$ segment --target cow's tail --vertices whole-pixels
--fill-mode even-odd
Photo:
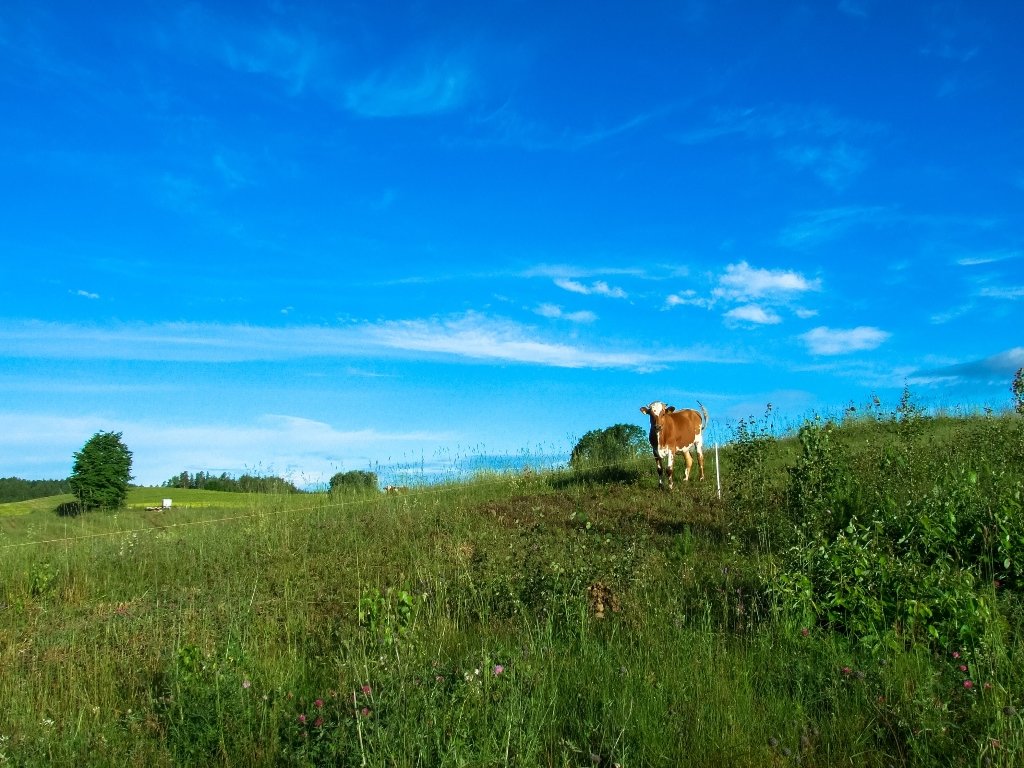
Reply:
[[[702,415],[702,422],[701,433],[703,434],[707,426],[709,419],[708,413],[706,409],[702,403],[698,399],[697,402],[701,409]]]

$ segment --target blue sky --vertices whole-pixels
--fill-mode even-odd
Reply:
[[[769,401],[786,420],[863,405],[875,395],[892,408],[905,385],[930,407],[1007,407],[1012,373],[1024,363],[1024,59],[1019,43],[1024,11],[1020,2],[674,2],[670,3],[414,2],[112,3],[98,13],[85,3],[5,0],[0,15],[0,476],[46,478],[67,476],[74,452],[99,429],[123,432],[138,483],[157,484],[183,470],[273,473],[312,484],[340,471],[409,462],[426,467],[469,456],[566,453],[585,431],[623,422],[645,424],[638,407],[657,399],[682,407],[704,401],[722,440],[739,418],[761,414]]]

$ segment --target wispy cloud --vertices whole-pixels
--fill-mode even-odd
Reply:
[[[177,53],[184,52],[213,60],[235,73],[263,77],[282,84],[289,96],[303,95],[310,83],[319,81],[315,74],[324,69],[324,47],[316,33],[280,16],[272,16],[262,21],[241,22],[220,15],[206,6],[190,3],[177,12],[175,32],[158,38],[164,47]]]
[[[0,356],[63,359],[114,359],[164,361],[234,362],[312,358],[359,358],[401,355],[422,359],[435,356],[482,362],[513,363],[570,368],[617,368],[644,371],[657,370],[680,361],[729,361],[725,354],[700,348],[656,351],[611,350],[606,347],[594,348],[547,340],[536,329],[505,319],[470,312],[443,318],[360,323],[339,327],[262,327],[246,325],[177,323],[95,326],[31,321],[10,323],[0,329]]]
[[[800,336],[813,355],[838,355],[875,349],[887,340],[892,335],[875,327],[861,326],[851,329],[834,329],[824,326],[820,326]]]
[[[534,311],[541,316],[554,319],[563,319],[577,323],[592,323],[597,319],[597,315],[592,312],[583,310],[574,312],[565,312],[560,306],[547,303],[538,306]]]
[[[81,289],[73,292],[76,296],[92,300],[96,300],[100,298],[99,294]]]
[[[1017,250],[1001,250],[964,256],[956,260],[956,265],[967,267],[982,266],[1012,259],[1020,258],[1024,253]]]
[[[800,144],[781,149],[779,155],[796,167],[807,170],[815,175],[830,187],[836,190],[841,190],[847,187],[850,181],[860,174],[867,165],[868,155],[864,149],[853,146],[843,140],[830,145],[822,146]]]
[[[225,64],[233,70],[244,73],[274,76],[283,81],[291,95],[299,95],[304,91],[317,61],[319,47],[316,38],[307,33],[297,33],[277,27],[238,31],[239,27],[231,26],[235,39],[224,42],[221,54]]]
[[[990,286],[983,288],[980,292],[980,296],[987,298],[992,298],[1008,300],[1018,300],[1024,298],[1024,285],[1018,285],[1016,286]]]
[[[410,352],[448,355],[471,360],[513,362],[567,368],[619,368],[639,370],[659,370],[673,362],[705,358],[702,352],[665,352],[660,354],[587,348],[541,339],[533,329],[505,320],[484,317],[475,313],[468,313],[464,315],[442,320],[391,321],[368,329],[367,337],[380,347]]]
[[[897,219],[897,213],[892,209],[880,206],[846,206],[807,212],[800,215],[795,222],[784,229],[779,238],[780,243],[787,247],[802,247],[815,246],[839,237],[852,228],[866,226],[876,227],[889,224]]]
[[[468,98],[474,83],[472,72],[459,56],[440,57],[426,56],[421,59],[385,70],[379,70],[345,88],[344,103],[348,109],[361,116],[378,118],[427,115],[449,112],[462,106]]]
[[[627,294],[623,289],[616,287],[609,286],[607,282],[603,281],[595,281],[588,285],[568,278],[559,278],[554,281],[557,286],[567,291],[584,295],[600,295],[612,298],[626,298]]]
[[[536,120],[525,117],[506,102],[499,108],[477,121],[484,134],[476,143],[486,146],[511,146],[534,152],[547,151],[575,151],[598,145],[620,136],[630,134],[663,114],[664,110],[645,112],[626,117],[620,121],[607,125],[555,129]]]
[[[519,274],[524,278],[549,278],[555,280],[577,280],[596,277],[609,276],[620,276],[643,277],[647,275],[646,269],[635,267],[583,266],[567,264],[540,264],[524,270]]]
[[[811,172],[831,187],[841,190],[866,167],[869,154],[863,143],[885,130],[880,124],[841,117],[828,108],[803,105],[769,105],[764,107],[718,109],[710,115],[706,124],[677,135],[675,139],[684,144],[701,144],[732,136],[768,143],[781,159],[798,169]]]

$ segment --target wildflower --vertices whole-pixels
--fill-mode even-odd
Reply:
[[[953,659],[958,659],[960,658],[960,654],[957,650],[951,653]]]
[[[810,633],[809,629],[807,627],[803,627],[800,632],[803,637],[808,637]]]
[[[361,715],[368,718],[371,714],[371,710],[367,707],[363,707],[361,710]]]
[[[323,700],[318,698],[319,699],[315,700],[314,705],[317,709],[322,709],[324,705],[324,701]]]
[[[969,668],[965,665],[961,664],[960,666],[959,664],[959,670],[962,672],[966,672],[968,669]]]
[[[323,726],[324,720],[325,719],[321,716],[315,720],[313,724],[315,728],[319,728]]]
[[[369,696],[372,694],[372,690],[371,685],[365,684],[361,686],[361,691],[364,695]]]
[[[251,681],[247,678],[243,680],[242,685],[243,689],[249,689],[251,686]]]
[[[842,667],[841,671],[844,676],[848,677],[852,674],[852,670],[850,666],[846,666]]]
[[[307,721],[307,717],[306,714],[302,713],[297,718],[299,723],[304,725]]]
[[[990,682],[985,682],[983,685],[983,689],[986,690],[991,690],[993,686]]]
[[[504,671],[504,666],[500,664],[494,666],[493,673],[496,676],[500,676]]]
[[[969,690],[973,688],[974,687],[974,683],[970,680],[968,679],[963,682],[963,686],[964,688]]]

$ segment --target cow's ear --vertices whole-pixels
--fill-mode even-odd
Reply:
[[[649,415],[650,411],[648,407],[644,406],[643,405],[640,409],[641,413]]]
[[[666,412],[669,413],[671,413],[675,411],[676,410],[675,407],[671,406],[667,406],[666,408]]]

